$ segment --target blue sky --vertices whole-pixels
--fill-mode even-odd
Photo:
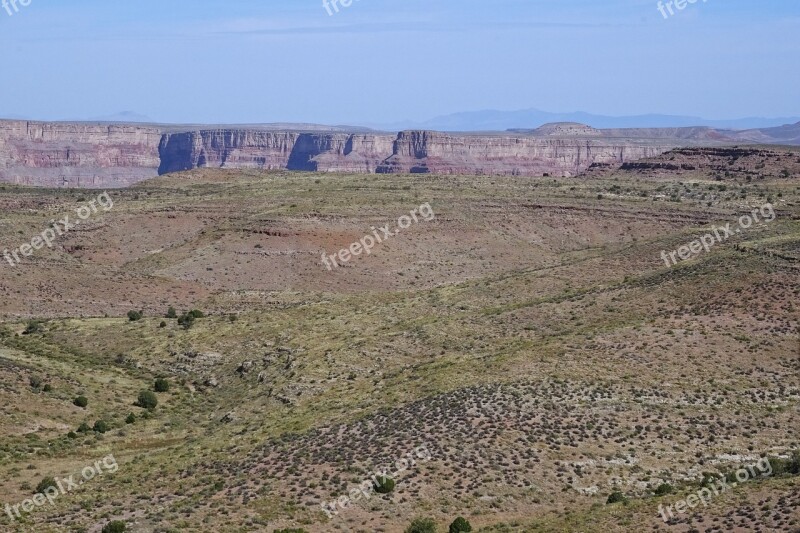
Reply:
[[[716,119],[750,116],[799,116],[800,108],[800,2],[793,0],[701,0],[665,20],[651,0],[357,0],[331,17],[318,0],[33,0],[11,17],[0,7],[1,83],[0,115],[44,119],[73,119],[103,116],[130,110],[164,122],[232,123],[279,122],[283,121],[352,124],[420,120],[458,111],[537,108],[557,112],[582,111],[614,115],[653,113],[693,115]]]

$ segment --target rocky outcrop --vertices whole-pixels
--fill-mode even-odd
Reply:
[[[157,175],[203,167],[277,169],[325,172],[372,173],[418,173],[541,176],[573,176],[594,165],[620,164],[658,155],[670,149],[692,143],[684,130],[661,135],[660,130],[642,138],[626,138],[617,130],[597,130],[578,124],[556,124],[529,131],[483,134],[450,134],[428,131],[404,131],[396,135],[377,132],[308,129],[302,130],[261,126],[202,129],[141,125],[0,121],[0,181],[42,186],[105,187],[123,187]]]
[[[400,133],[395,143],[394,153],[376,169],[379,173],[420,173],[539,176],[571,176],[583,172],[595,163],[622,163],[660,154],[679,145],[675,142],[651,143],[638,143],[622,140],[597,140],[577,138],[559,138],[547,137],[492,135],[453,135],[436,132],[409,131]]]

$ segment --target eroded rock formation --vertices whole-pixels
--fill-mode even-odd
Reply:
[[[377,132],[305,131],[254,126],[200,129],[128,124],[50,123],[23,121],[0,121],[0,181],[42,186],[105,187],[124,187],[156,175],[202,167],[280,169],[328,172],[371,173],[415,173],[540,176],[571,176],[582,172],[594,164],[620,164],[657,155],[690,142],[685,131],[667,135],[653,135],[643,138],[627,138],[615,129],[614,134],[580,125],[550,125],[532,131],[483,134],[452,134],[428,131],[405,131],[395,135]]]
[[[129,125],[30,122],[26,121],[0,121],[0,181],[52,187],[67,185],[78,187],[123,187],[156,176],[160,160],[158,148],[162,133],[158,127]]]

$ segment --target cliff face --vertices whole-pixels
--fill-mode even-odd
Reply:
[[[377,166],[392,154],[394,136],[374,134],[319,133],[297,133],[248,130],[208,130],[164,135],[160,145],[161,161],[160,174],[200,167],[281,169],[330,172],[374,173]]]
[[[21,121],[0,121],[0,181],[40,186],[109,187],[126,186],[157,175],[160,159],[158,148],[162,132],[156,127],[70,123],[45,123]]]
[[[123,187],[157,175],[200,167],[277,169],[329,172],[374,173],[422,173],[541,176],[571,176],[582,172],[594,164],[620,164],[657,155],[684,144],[676,138],[640,139],[605,138],[593,132],[587,138],[584,129],[574,127],[545,134],[449,134],[426,131],[407,131],[394,135],[377,133],[303,132],[257,128],[230,128],[168,132],[156,126],[0,121],[0,181],[46,186],[101,187]]]
[[[469,135],[457,136],[435,132],[408,131],[400,133],[395,143],[394,154],[376,168],[378,172],[387,173],[483,174],[487,175],[572,176],[584,171],[594,163],[622,163],[660,154],[678,144],[665,142],[655,144],[637,143],[621,140],[606,140],[558,138],[539,138],[527,136],[483,136]]]
[[[159,168],[159,174],[174,172],[200,167],[286,169],[295,144],[300,134],[296,133],[249,130],[208,130],[164,135],[159,146],[161,161]]]
[[[378,166],[393,153],[393,144],[395,139],[394,135],[368,134],[356,134],[350,135],[336,134],[334,135],[303,135],[296,147],[294,157],[288,168],[292,170],[313,170],[325,172],[375,173]],[[309,161],[305,165],[301,164],[305,161]]]

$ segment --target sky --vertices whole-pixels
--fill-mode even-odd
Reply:
[[[509,110],[533,108],[555,112],[581,111],[611,115],[658,113],[721,119],[755,116],[771,117],[800,116],[800,0],[698,0],[664,18],[655,0],[352,0],[351,6],[326,9],[320,0],[16,0],[18,10],[0,8],[0,117],[58,120],[91,119],[131,111],[165,123],[230,123],[297,122],[361,125],[425,119],[456,112],[490,109]]]

